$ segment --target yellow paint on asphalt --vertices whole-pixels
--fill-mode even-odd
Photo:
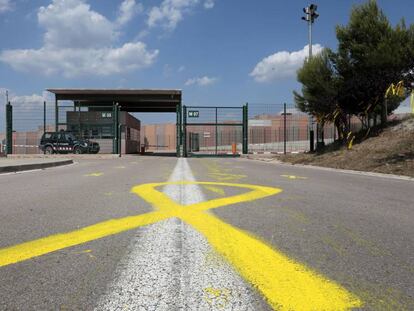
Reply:
[[[204,298],[211,307],[219,309],[225,309],[227,306],[231,295],[231,291],[229,289],[225,288],[222,289],[218,288],[209,287],[204,289]]]
[[[189,224],[205,236],[214,249],[235,267],[237,271],[261,293],[275,310],[345,310],[362,305],[361,301],[342,287],[274,249],[270,245],[249,233],[236,228],[224,222],[207,211],[216,208],[238,203],[251,201],[278,194],[283,190],[276,188],[252,185],[209,182],[170,182],[139,185],[133,188],[132,192],[136,194],[152,205],[156,211],[147,214],[111,220],[68,233],[56,235],[10,247],[0,250],[0,266],[12,264],[61,249],[80,244],[125,231],[154,223],[169,218],[178,218]],[[224,198],[220,198],[185,206],[177,203],[156,188],[172,184],[179,185],[190,185],[236,187],[250,190],[249,192]]]
[[[209,213],[203,212],[210,209],[243,202],[251,201],[279,193],[281,189],[259,186],[221,183],[194,182],[180,182],[174,183],[148,184],[134,187],[132,191],[141,197],[160,211],[169,212],[176,217],[181,219],[192,226],[206,237],[215,250],[231,263],[242,276],[261,292],[273,308],[279,310],[346,310],[363,305],[358,298],[336,284],[283,254],[273,249],[265,242],[244,231],[235,228]],[[225,198],[215,199],[200,203],[184,206],[174,202],[164,194],[154,188],[168,184],[191,184],[206,185],[210,184],[251,189],[250,192]]]
[[[224,196],[225,194],[225,192],[223,188],[212,186],[206,186],[208,185],[204,186],[204,188],[208,190],[221,196]]]
[[[225,173],[213,172],[208,175],[219,181],[237,181],[239,180],[247,177],[246,175],[238,174]]]
[[[281,177],[282,177],[294,180],[296,179],[300,179],[304,180],[308,178],[306,177],[304,177],[292,175],[281,175]]]
[[[96,173],[92,173],[84,175],[84,176],[89,177],[99,177],[103,175],[105,175],[101,172],[94,172]]]
[[[58,234],[36,240],[5,248],[0,249],[0,267],[20,262],[32,258],[50,253],[59,250],[88,242],[136,228],[158,222],[169,217],[167,213],[153,212],[143,215],[133,216],[120,219],[115,219],[103,222],[74,231],[66,233]]]
[[[213,162],[207,162],[205,165],[209,171],[208,176],[214,179],[215,180],[222,182],[234,182],[239,181],[242,179],[247,178],[247,176],[242,174],[233,174],[232,172],[232,168],[226,168],[220,167],[216,160]]]
[[[90,253],[93,251],[89,249],[82,251],[76,253],[79,254]]]

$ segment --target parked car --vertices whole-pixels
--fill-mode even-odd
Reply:
[[[39,147],[43,152],[47,154],[60,153],[69,153],[82,154],[86,153],[95,154],[99,152],[100,148],[99,144],[85,139],[80,139],[76,137],[73,133],[65,131],[58,132],[48,132],[44,133],[41,139]]]

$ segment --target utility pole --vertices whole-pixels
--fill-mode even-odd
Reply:
[[[317,5],[313,4],[311,4],[305,8],[303,8],[303,12],[305,13],[305,16],[302,16],[302,20],[306,21],[308,25],[309,35],[309,59],[313,58],[312,57],[312,26],[315,21],[319,16],[320,15],[316,12],[317,8]],[[309,138],[310,136],[310,151],[312,152],[315,150],[314,145],[314,132],[313,128],[314,120],[313,116],[310,116],[310,133]],[[319,143],[319,126],[317,123],[317,147]]]

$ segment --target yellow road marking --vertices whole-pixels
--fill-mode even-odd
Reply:
[[[307,177],[296,176],[292,175],[281,175],[281,177],[282,177],[290,179],[307,179]]]
[[[243,277],[262,293],[272,307],[278,310],[345,310],[362,305],[361,301],[355,296],[337,284],[327,279],[303,265],[294,261],[251,234],[235,228],[212,215],[207,210],[238,203],[251,201],[281,193],[281,189],[276,188],[241,184],[206,182],[172,182],[140,185],[133,188],[132,192],[143,198],[147,202],[153,205],[155,211],[147,214],[107,221],[65,234],[60,234],[6,248],[0,250],[0,266],[5,266],[68,247],[80,244],[125,231],[154,223],[169,218],[178,218],[189,224],[205,236],[214,249],[233,265],[239,273]],[[249,192],[225,198],[220,198],[186,206],[177,203],[155,188],[173,184],[236,187],[249,189]]]
[[[5,248],[0,250],[0,267],[20,262],[28,259],[46,254],[69,247],[81,244],[108,236],[123,232],[128,230],[158,222],[169,217],[166,213],[153,212],[147,214],[111,220],[93,225],[74,231],[68,233],[58,234],[36,240]]]
[[[210,306],[220,309],[224,309],[228,304],[229,299],[231,295],[231,291],[230,290],[226,288],[222,289],[210,287],[204,289],[204,298]]]
[[[225,193],[224,189],[218,187],[212,186],[204,186],[204,188],[208,190],[221,196],[224,196],[225,194]]]
[[[345,310],[363,305],[359,299],[338,285],[273,249],[264,242],[248,233],[235,228],[212,215],[203,211],[231,204],[250,201],[279,193],[281,189],[259,186],[221,183],[194,182],[179,182],[175,183],[148,184],[134,187],[132,191],[141,197],[160,211],[169,212],[191,225],[205,236],[214,249],[230,262],[242,276],[261,292],[273,308],[279,310]],[[154,188],[169,184],[193,184],[206,185],[210,184],[233,187],[247,188],[253,190],[247,193],[226,198],[222,198],[185,206],[178,204]]]
[[[84,175],[84,176],[89,177],[99,177],[103,175],[103,173],[101,172],[95,172],[97,173],[92,173]]]

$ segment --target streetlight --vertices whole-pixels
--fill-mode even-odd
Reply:
[[[300,18],[308,23],[309,33],[309,60],[312,56],[312,25],[319,16],[319,15],[316,11],[318,6],[314,4],[310,4],[310,5],[302,9],[305,14],[306,15]],[[310,151],[313,152],[314,150],[314,132],[313,127],[314,121],[313,116],[310,116],[310,124],[311,122],[310,131]],[[318,127],[319,128],[317,123],[317,147],[319,143]]]
[[[305,14],[305,16],[302,16],[302,20],[306,21],[308,23],[309,31],[309,58],[313,57],[312,56],[312,25],[319,16],[320,15],[316,12],[317,8],[317,5],[313,4],[311,4],[307,7],[302,9]]]

